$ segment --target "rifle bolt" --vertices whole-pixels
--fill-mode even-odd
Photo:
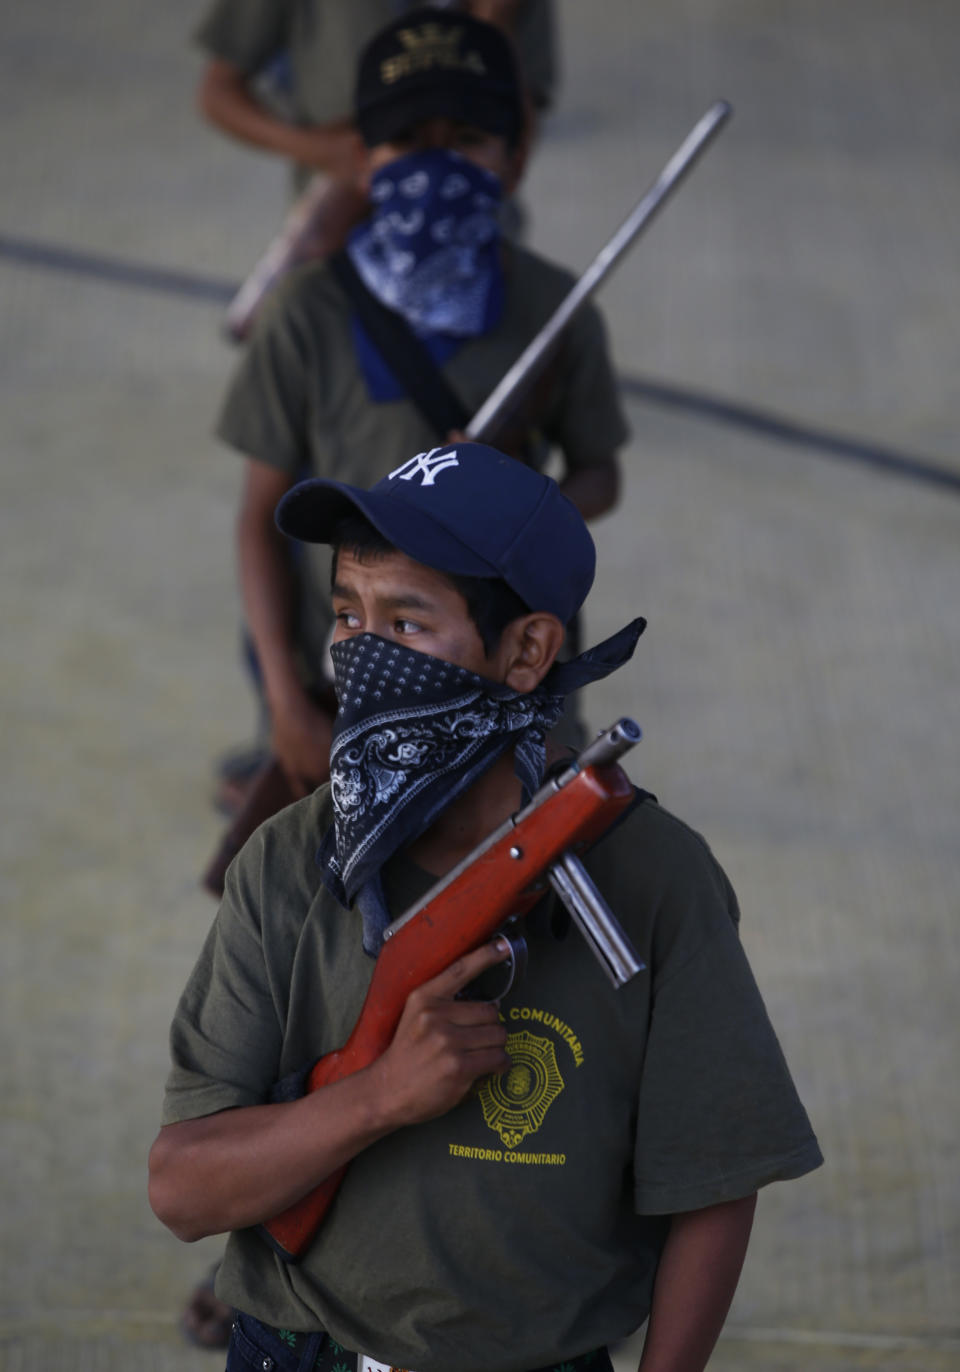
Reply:
[[[518,860],[523,857],[523,849],[516,845],[509,848],[509,856],[514,859]]]

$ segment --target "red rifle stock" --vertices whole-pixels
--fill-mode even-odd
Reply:
[[[545,893],[544,872],[570,848],[585,846],[600,837],[634,800],[633,786],[619,765],[611,763],[579,767],[574,777],[535,808],[536,799],[520,819],[507,821],[404,916],[388,929],[359,1018],[345,1046],[319,1059],[309,1074],[306,1088],[309,1093],[371,1065],[390,1045],[410,992],[492,937],[510,916],[526,913]],[[280,1215],[260,1227],[263,1234],[282,1258],[295,1262],[307,1248],[332,1203],[347,1166],[342,1167]]]

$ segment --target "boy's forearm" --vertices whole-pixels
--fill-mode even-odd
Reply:
[[[342,119],[324,125],[305,126],[279,118],[254,94],[249,78],[240,69],[221,59],[212,59],[204,70],[197,95],[198,106],[207,120],[232,137],[247,144],[338,175],[354,174],[358,171],[361,144],[350,120]]]
[[[151,1149],[149,1195],[154,1214],[185,1242],[265,1222],[282,1213],[371,1144],[399,1128],[442,1115],[463,1099],[478,1078],[507,1069],[506,1032],[495,1004],[457,998],[463,987],[510,954],[506,939],[497,939],[457,959],[451,966],[410,993],[391,1045],[370,1065],[323,1086],[292,1103],[248,1106],[165,1126]]]
[[[755,1194],[742,1199],[674,1216],[656,1277],[651,1313],[639,1372],[704,1372],[720,1332],[737,1286],[750,1235],[756,1201]]]
[[[618,460],[614,455],[605,460],[589,466],[578,467],[568,472],[560,482],[561,491],[576,507],[586,520],[597,518],[612,509],[618,500],[620,480]]]
[[[286,549],[280,536],[272,526],[272,511],[242,510],[238,526],[238,557],[241,592],[247,622],[264,678],[264,688],[271,705],[281,704],[286,697],[302,690],[297,669],[293,632],[294,583]]]
[[[276,117],[252,94],[249,79],[244,72],[227,61],[215,58],[210,60],[203,72],[197,94],[197,102],[201,112],[207,120],[232,137],[262,149],[286,154],[288,150],[287,137],[295,128]]]
[[[188,1241],[265,1222],[291,1205],[389,1129],[380,1117],[367,1075],[359,1074],[290,1104],[244,1107],[163,1127],[151,1151],[149,1195],[155,1214],[181,1239]]]

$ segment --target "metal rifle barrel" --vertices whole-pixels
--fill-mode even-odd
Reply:
[[[622,717],[604,730],[576,756],[564,770],[543,784],[531,799],[528,805],[513,818],[519,823],[528,812],[534,809],[551,795],[574,779],[578,773],[592,766],[604,766],[615,762],[641,739],[640,726],[630,717]]]
[[[384,940],[388,941],[464,873],[485,852],[492,848],[502,839],[512,834],[518,824],[565,785],[574,779],[585,767],[600,766],[614,762],[639,741],[642,732],[639,727],[630,717],[621,717],[586,747],[562,773],[543,784],[523,809],[503,822],[420,899],[411,906],[384,930]]]
[[[577,770],[583,770],[588,767],[607,765],[616,761],[642,738],[640,727],[632,718],[624,716],[599,733],[597,737],[580,752],[576,759],[575,765]]]
[[[490,439],[506,416],[521,391],[535,379],[545,364],[561,333],[575,313],[596,290],[622,255],[654,216],[731,114],[733,106],[722,100],[714,103],[697,123],[654,181],[538,333],[470,420],[465,432],[470,439]]]
[[[614,988],[622,986],[645,967],[624,930],[577,856],[569,850],[547,868],[547,875],[553,890],[563,902]],[[613,764],[640,740],[641,730],[631,717],[621,717],[582,750],[570,767],[549,784],[559,789],[585,768]]]
[[[590,877],[579,858],[569,852],[547,869],[550,883],[576,923],[586,942],[615,988],[622,986],[645,967],[618,921]]]

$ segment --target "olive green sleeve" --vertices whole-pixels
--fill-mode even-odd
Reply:
[[[517,54],[525,86],[535,107],[539,110],[547,109],[553,102],[557,85],[558,71],[555,6],[553,0],[526,0],[518,9],[514,30]]]
[[[318,366],[316,351],[301,321],[295,283],[292,278],[270,303],[253,334],[228,385],[216,427],[217,436],[241,453],[294,475],[309,461],[309,408],[311,401],[310,371]]]
[[[561,449],[568,469],[573,470],[592,466],[609,458],[627,441],[630,432],[624,413],[610,355],[605,324],[598,310],[588,304],[574,318],[568,328],[558,359],[550,409],[543,426],[545,434]]]
[[[193,35],[196,42],[212,57],[227,61],[249,75],[256,73],[284,48],[288,40],[290,6],[288,0],[214,0]]]
[[[664,889],[653,942],[654,972],[649,1028],[638,1100],[638,1118],[645,1123],[637,1132],[634,1163],[635,1202],[638,1213],[651,1215],[683,1212],[742,1197],[771,1182],[802,1176],[823,1161],[805,1110],[799,1097],[738,934],[739,913],[732,887],[708,848],[698,839]]]
[[[172,1066],[167,1082],[162,1115],[163,1124],[204,1116],[227,1108],[262,1104],[277,1079],[282,1041],[281,1011],[273,996],[262,941],[259,906],[262,842],[258,832],[228,870],[224,898],[178,1006],[170,1031]]]

